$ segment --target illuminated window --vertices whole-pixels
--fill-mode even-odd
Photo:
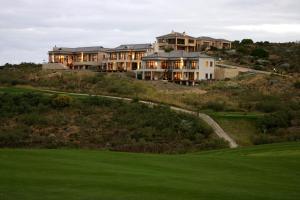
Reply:
[[[205,63],[206,68],[207,67],[209,66],[209,62],[207,60]]]

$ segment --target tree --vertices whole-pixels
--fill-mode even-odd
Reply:
[[[241,45],[250,45],[254,43],[252,39],[244,39],[241,41]]]
[[[232,42],[232,47],[235,48],[239,47],[240,43],[240,41],[238,40],[236,40]]]
[[[254,49],[251,53],[251,55],[259,58],[268,58],[269,57],[269,53],[265,50],[262,48],[258,48]]]

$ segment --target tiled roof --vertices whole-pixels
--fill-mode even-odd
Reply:
[[[111,51],[115,51],[118,50],[116,51],[120,50],[118,51],[134,50],[145,50],[153,48],[152,44],[148,43],[144,43],[146,44],[124,44],[117,47],[113,49],[108,50]]]
[[[146,56],[142,58],[146,60],[149,59],[166,59],[183,58],[213,58],[205,54],[203,54],[199,52],[186,52],[182,50],[179,51],[172,51],[168,53],[166,52],[159,52],[151,54],[147,56]]]
[[[108,50],[108,49],[101,46],[95,46],[91,47],[78,47],[74,48],[60,47],[53,47],[53,51],[56,52],[66,52],[70,53],[87,52],[102,52]]]
[[[162,38],[167,38],[182,37],[186,37],[190,38],[195,39],[195,38],[184,33],[174,32],[170,32],[172,33],[168,34],[157,37],[157,39]]]

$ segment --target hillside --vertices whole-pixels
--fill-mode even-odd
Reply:
[[[208,53],[212,55],[223,59],[225,63],[244,66],[259,70],[263,70],[273,72],[281,73],[286,74],[293,75],[300,72],[300,43],[291,42],[287,43],[271,43],[266,41],[264,42],[254,42],[250,39],[245,39],[241,41],[234,41],[232,50],[222,50],[214,49],[206,53]]]
[[[55,94],[36,92],[31,92],[25,89],[9,88],[0,88],[0,147],[50,148],[81,148],[104,149],[118,151],[141,152],[164,153],[181,153],[206,149],[224,148],[228,145],[222,140],[217,138],[210,127],[194,115],[179,113],[172,111],[168,106],[156,106],[150,107],[136,101],[128,102],[97,97]]]
[[[168,105],[173,105],[191,110],[208,114],[216,120],[226,132],[228,132],[241,146],[288,141],[297,141],[300,137],[300,92],[299,85],[300,81],[295,72],[295,77],[283,77],[272,75],[263,75],[247,73],[241,75],[235,79],[222,81],[203,82],[194,87],[189,87],[161,81],[142,81],[134,79],[130,73],[97,73],[85,71],[42,71],[39,66],[24,64],[20,66],[5,67],[0,74],[0,87],[7,88],[25,88],[30,90],[45,89],[60,91],[93,94],[111,95],[152,101]]]
[[[249,200],[298,200],[300,196],[300,175],[299,171],[300,161],[300,143],[291,143],[287,144],[266,145],[248,148],[242,148],[234,150],[210,151],[201,153],[180,155],[161,155],[118,153],[104,151],[70,150],[23,150],[1,149],[0,154],[1,163],[0,168],[0,199],[11,200],[19,199],[28,200],[42,199],[49,200],[68,199],[72,200],[79,199],[111,199],[115,200],[122,199],[134,199],[180,200],[184,199],[189,200],[207,199],[214,200],[230,199]]]

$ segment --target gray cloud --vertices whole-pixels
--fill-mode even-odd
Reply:
[[[25,61],[41,62],[47,59],[47,52],[53,45],[74,47],[79,46],[101,45],[108,47],[113,47],[123,43],[130,43],[153,42],[156,36],[175,30],[180,32],[185,31],[191,35],[198,36],[205,35],[233,40],[250,37],[255,40],[286,41],[292,41],[299,40],[300,18],[300,1],[296,0],[242,0],[216,0],[212,1],[196,0],[102,0],[63,0],[13,0],[2,0],[0,11],[0,65],[7,62],[14,63]]]

